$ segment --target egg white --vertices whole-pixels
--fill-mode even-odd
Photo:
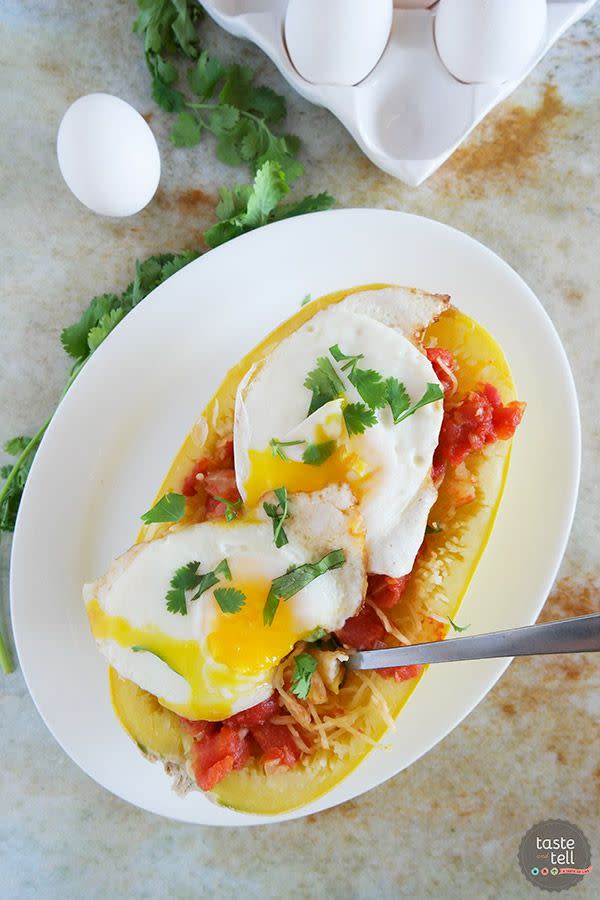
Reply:
[[[214,588],[249,583],[258,578],[269,583],[292,567],[318,560],[333,549],[343,548],[347,558],[343,568],[325,573],[287,601],[283,612],[289,621],[290,651],[295,642],[319,626],[332,632],[357,610],[363,599],[365,577],[362,536],[352,506],[352,498],[348,491],[330,491],[293,500],[285,527],[289,542],[279,549],[274,545],[272,524],[262,509],[251,520],[214,520],[174,530],[163,538],[137,545],[113,562],[105,576],[84,586],[84,599],[98,648],[118,673],[158,697],[162,704],[191,719],[221,719],[259,703],[273,692],[272,680],[278,659],[254,672],[245,670],[234,647],[221,647],[221,657],[216,660],[212,642],[225,618],[237,641],[244,641],[244,634],[236,633],[236,613],[223,614],[214,596]],[[174,571],[192,561],[200,561],[200,572],[212,571],[226,557],[231,573],[232,581],[224,580],[193,602],[187,602],[187,615],[170,612],[165,600]],[[173,641],[193,645],[197,667],[190,682],[178,671],[185,655],[173,651]],[[259,638],[268,647],[272,632],[266,627]],[[154,647],[154,652],[138,648],[145,646]],[[164,644],[171,657],[161,651]]]
[[[307,417],[311,394],[303,382],[315,365],[318,357],[325,356],[333,363],[328,348],[337,343],[346,355],[362,354],[360,368],[376,370],[386,378],[393,376],[404,384],[413,403],[423,395],[428,383],[439,383],[430,362],[414,341],[414,332],[443,307],[443,301],[434,299],[429,310],[420,308],[418,296],[409,295],[409,302],[400,288],[359,293],[318,313],[285,340],[243,380],[237,393],[234,435],[236,474],[239,492],[245,499],[252,476],[251,451],[266,451],[272,438],[284,441],[303,439],[314,441],[327,421],[333,434],[342,420],[340,400],[333,401]],[[399,577],[410,572],[423,537],[429,511],[437,495],[429,475],[443,417],[443,402],[436,400],[395,426],[389,406],[377,411],[377,424],[360,435],[340,439],[363,463],[369,477],[358,498],[365,527],[369,571]],[[347,402],[362,402],[359,393],[336,364],[336,369],[344,383]],[[300,460],[303,448],[291,447],[285,451],[291,460]],[[347,483],[356,489],[353,472]]]

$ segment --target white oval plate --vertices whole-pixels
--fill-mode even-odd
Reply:
[[[370,282],[392,282],[451,294],[456,305],[488,328],[505,349],[521,397],[530,404],[514,444],[510,476],[493,535],[470,587],[461,616],[474,633],[529,624],[536,619],[555,577],[572,522],[579,478],[580,438],[577,400],[568,361],[553,326],[532,292],[508,265],[474,239],[441,223],[401,213],[364,209],[313,214],[262,228],[206,254],[164,283],[125,319],[92,357],[61,404],[42,443],[29,476],[14,537],[11,570],[12,619],[19,658],[31,695],[50,731],[74,761],[98,783],[136,806],[179,820],[212,825],[243,825],[280,821],[306,815],[353,798],[404,769],[443,738],[474,708],[504,671],[508,661],[452,663],[430,667],[401,715],[396,733],[385,737],[392,752],[373,751],[357,770],[325,796],[299,810],[278,816],[253,816],[218,807],[198,792],[178,798],[160,766],[147,763],[117,723],[109,702],[105,663],[94,647],[81,599],[81,584],[104,571],[110,559],[134,542],[140,520],[189,428],[229,368],[275,326],[298,309],[303,297]]]

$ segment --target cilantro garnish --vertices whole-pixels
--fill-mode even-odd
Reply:
[[[199,561],[192,561],[177,569],[171,579],[170,584],[171,588],[167,593],[166,598],[167,608],[169,612],[183,615],[187,615],[187,610],[186,593],[196,588],[200,582],[201,578],[197,571],[200,565]]]
[[[320,640],[327,635],[327,631],[323,628],[319,626],[314,629],[306,636],[302,639],[307,643],[312,643],[316,642]]]
[[[273,457],[278,457],[285,462],[290,461],[284,448],[292,446],[301,446],[307,442],[303,440],[281,441],[276,438],[272,438],[269,442],[269,446],[271,449]]]
[[[196,591],[188,601],[192,602],[207,590],[217,584],[221,575],[228,580],[231,580],[231,573],[226,558],[213,570],[204,574],[198,572],[200,564],[198,561],[192,561],[177,569],[171,579],[170,584],[171,589],[166,593],[167,610],[175,614],[187,615],[187,602],[189,593]]]
[[[175,669],[166,661],[162,655],[155,651],[147,647],[140,645],[135,645],[130,648],[133,652],[143,652],[151,654],[160,660],[166,665],[174,672],[179,675],[180,673]]]
[[[344,386],[330,360],[325,357],[319,357],[317,361],[316,368],[309,372],[304,382],[304,386],[313,393],[308,412],[308,416],[327,403],[342,396],[344,392]]]
[[[387,394],[387,401],[391,409],[393,420],[395,424],[399,421],[399,417],[410,407],[410,398],[403,383],[394,377],[389,377],[386,382]]]
[[[341,567],[347,561],[343,549],[337,549],[327,554],[315,563],[307,563],[290,569],[284,574],[273,580],[263,611],[263,620],[266,625],[272,625],[280,600],[286,601],[308,585],[314,580],[326,572]]]
[[[345,406],[343,413],[346,426],[349,435],[358,434],[362,434],[368,428],[377,424],[377,418],[374,411],[370,409],[363,403],[350,403]]]
[[[373,410],[384,407],[387,401],[387,387],[381,375],[373,369],[361,369],[357,363],[364,358],[363,354],[353,355],[347,355],[343,353],[337,344],[329,348],[329,352],[337,362],[344,362],[340,369],[346,373],[349,380],[356,388],[362,399],[369,408]]]
[[[214,595],[219,606],[224,613],[237,613],[245,604],[246,597],[244,593],[232,587],[227,588],[215,588]]]
[[[301,699],[306,699],[309,694],[313,675],[317,668],[317,661],[310,653],[302,653],[294,658],[295,667],[292,679],[291,691]]]
[[[304,296],[304,297],[301,302],[301,307],[303,307],[307,304],[312,301],[312,295],[309,293]]]
[[[242,500],[231,501],[223,497],[215,496],[214,499],[224,504],[225,506],[225,518],[227,522],[231,522],[237,517],[242,505]]]
[[[336,448],[336,442],[332,440],[315,444],[308,442],[306,448],[303,453],[302,458],[303,462],[310,465],[318,466],[324,463],[334,452]]]
[[[458,626],[449,615],[447,618],[452,628],[456,632],[463,632],[467,630],[471,627],[470,624],[465,626]]]
[[[263,503],[263,507],[267,515],[272,519],[274,540],[275,546],[279,548],[287,544],[288,540],[287,536],[283,528],[283,524],[288,512],[288,499],[287,490],[284,486],[274,490],[279,504]]]
[[[167,493],[160,498],[154,506],[141,516],[142,521],[146,524],[172,522],[177,522],[184,516],[186,501],[186,496],[176,493]]]
[[[420,408],[433,402],[443,399],[443,391],[439,384],[433,383],[428,383],[425,391],[422,397],[412,405],[404,386],[395,379],[388,379],[388,382],[395,382],[393,389],[393,401],[388,399],[392,413],[394,424],[398,424],[410,416]],[[388,398],[391,397],[388,390]]]

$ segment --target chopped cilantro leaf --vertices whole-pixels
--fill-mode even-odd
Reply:
[[[273,622],[280,600],[286,601],[308,585],[314,580],[326,572],[341,567],[345,562],[345,553],[341,548],[327,554],[315,563],[308,563],[292,568],[284,574],[273,580],[263,611],[264,624],[269,625]]]
[[[170,589],[166,596],[167,608],[169,612],[187,615],[186,591],[190,591],[197,587],[201,580],[198,570],[200,563],[196,561],[192,561],[177,569],[171,579],[170,584]]]
[[[134,652],[142,652],[149,653],[159,659],[173,671],[177,674],[181,674],[170,665],[162,655],[155,651],[147,647],[140,645],[133,645],[130,649]]]
[[[301,699],[306,699],[309,694],[313,675],[317,668],[317,660],[309,653],[302,653],[294,658],[294,671],[292,681],[291,691]]]
[[[302,639],[307,643],[312,643],[316,642],[320,640],[327,635],[327,631],[320,626],[316,628]]]
[[[227,560],[223,559],[215,569],[206,573],[201,576],[198,584],[196,593],[191,597],[191,601],[195,600],[212,587],[219,582],[221,576],[230,581],[232,577],[230,569]]]
[[[290,461],[284,448],[292,446],[300,446],[307,442],[303,440],[281,441],[276,438],[272,438],[269,443],[273,457],[277,456],[284,462]]]
[[[275,489],[275,494],[278,500],[278,504],[263,503],[263,507],[267,515],[272,519],[274,539],[275,546],[279,548],[287,544],[288,540],[287,536],[283,528],[283,524],[288,512],[288,502],[287,489],[283,487]]]
[[[346,426],[349,435],[358,434],[362,434],[368,428],[377,424],[377,418],[374,411],[368,408],[365,404],[359,403],[346,404],[343,413]]]
[[[237,517],[242,505],[242,500],[231,501],[225,498],[219,496],[215,496],[214,499],[224,504],[225,506],[225,518],[227,522],[231,522]]]
[[[394,377],[389,377],[386,382],[387,396],[386,398],[391,410],[394,423],[397,424],[401,415],[410,407],[410,398],[403,383]]]
[[[453,630],[458,633],[463,632],[467,630],[471,627],[470,624],[465,626],[458,626],[449,615],[447,618]]]
[[[443,391],[439,384],[435,383],[428,383],[425,392],[419,401],[411,405],[398,416],[393,418],[396,425],[410,416],[420,408],[433,402],[443,399]]]
[[[326,461],[334,452],[336,448],[336,442],[333,440],[313,444],[309,442],[303,454],[302,459],[304,463],[316,466],[320,465]]]
[[[215,588],[214,595],[219,606],[224,613],[237,613],[245,604],[246,597],[244,593],[232,587],[227,588]]]
[[[177,493],[167,493],[160,498],[154,506],[141,516],[142,521],[146,524],[170,522],[176,522],[181,519],[185,511],[186,497]]]
[[[327,403],[342,396],[344,392],[344,386],[330,360],[325,357],[319,357],[317,361],[316,369],[309,372],[304,382],[304,386],[313,393],[308,412],[308,416]]]

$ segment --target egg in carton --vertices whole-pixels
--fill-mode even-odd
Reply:
[[[546,2],[542,0],[489,0],[484,16],[480,0],[396,0],[330,0],[326,5],[318,0],[207,0],[202,6],[229,33],[251,40],[269,56],[286,80],[305,98],[330,110],[340,120],[369,159],[382,170],[415,187],[437,170],[489,111],[512,92],[562,34],[594,5],[595,0],[580,2]]]

